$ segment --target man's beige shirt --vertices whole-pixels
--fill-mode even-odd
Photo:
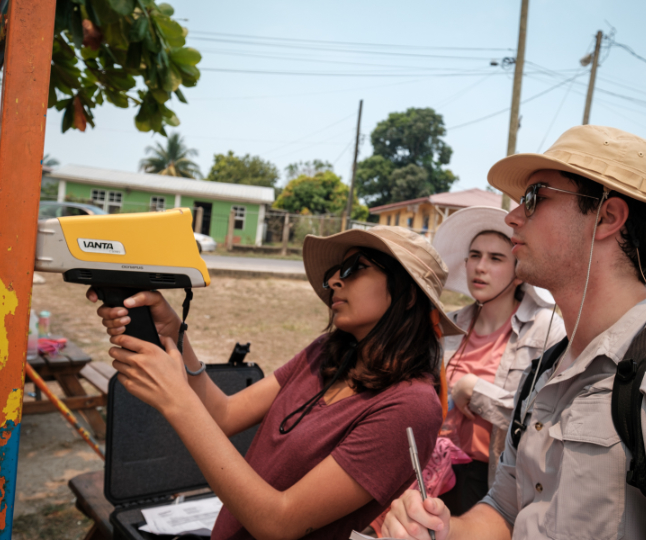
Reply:
[[[626,484],[625,476],[630,460],[630,455],[616,431],[611,418],[611,393],[617,363],[621,361],[633,338],[646,322],[646,301],[633,307],[615,324],[592,341],[570,367],[548,382],[553,370],[546,371],[537,382],[535,391],[528,399],[536,398],[526,420],[528,428],[522,436],[517,450],[513,447],[509,433],[493,485],[483,502],[492,506],[514,527],[513,540],[546,538],[568,540],[646,539],[646,499],[639,490]],[[641,417],[643,430],[646,435],[646,398],[642,400]],[[640,388],[646,396],[646,378]]]

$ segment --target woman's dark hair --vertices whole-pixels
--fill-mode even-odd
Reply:
[[[638,248],[641,260],[645,262],[646,250],[646,204],[633,198],[616,191],[610,191],[609,198],[618,197],[627,203],[629,210],[629,215],[621,234],[622,239],[618,244],[633,266],[637,277],[643,284],[644,280],[640,271],[637,253]],[[576,184],[578,193],[598,198],[598,201],[587,197],[577,197],[579,210],[584,215],[596,210],[603,195],[603,185],[580,175],[564,171],[559,171],[561,175]]]
[[[431,310],[435,309],[429,299],[397,260],[382,252],[367,248],[359,248],[362,252],[386,267],[387,285],[391,300],[390,307],[367,336],[356,345],[357,351],[355,358],[362,360],[362,369],[356,369],[356,361],[346,369],[347,374],[339,373],[340,378],[346,377],[357,391],[370,390],[378,391],[402,381],[423,378],[431,374],[438,388],[440,377],[441,348],[431,320]],[[333,314],[331,313],[327,330],[329,334],[322,351],[323,362],[319,371],[325,382],[334,377],[342,366],[346,353],[357,342],[351,334],[333,327]]]
[[[512,241],[508,236],[501,232],[496,230],[484,230],[475,235],[471,241],[469,248],[477,238],[484,235],[494,235],[505,241],[508,245],[513,247]],[[519,302],[521,302],[524,296],[523,283],[522,283],[515,287],[514,295],[514,299]]]

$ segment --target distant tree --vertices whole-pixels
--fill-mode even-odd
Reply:
[[[179,119],[168,106],[173,93],[180,102],[187,102],[179,86],[194,87],[201,75],[196,65],[202,60],[198,50],[184,46],[188,30],[173,19],[174,9],[168,3],[158,3],[154,0],[57,0],[48,106],[65,111],[62,121],[62,132],[71,128],[85,131],[87,123],[94,127],[93,109],[106,101],[119,108],[138,107],[134,124],[139,131],[153,131],[166,136],[165,126],[179,126]],[[4,50],[4,29],[0,23],[0,50]]]
[[[392,202],[397,202],[409,200],[427,196],[431,194],[428,178],[428,174],[425,169],[414,164],[409,164],[404,167],[395,169],[391,175],[391,179],[393,183],[392,196]]]
[[[430,194],[448,191],[457,178],[449,169],[444,168],[450,161],[452,150],[442,139],[446,134],[442,116],[438,114],[431,108],[411,108],[403,113],[391,113],[386,120],[379,123],[370,135],[374,155],[359,163],[357,169],[357,189],[359,196],[372,206],[387,204],[402,196],[417,198]],[[412,165],[416,169],[408,168],[406,172],[396,172]],[[425,171],[427,177],[423,180],[423,175],[421,171]],[[397,181],[401,184],[395,190]]]
[[[286,210],[292,213],[311,214],[335,214],[340,215],[346,207],[349,193],[349,187],[341,181],[339,177],[329,170],[310,176],[302,175],[290,181],[276,200],[273,207]],[[352,211],[352,219],[365,220],[368,216],[368,210],[366,206],[360,204],[355,193]]]
[[[317,173],[327,171],[333,171],[333,165],[329,162],[316,159],[309,161],[302,161],[288,165],[285,169],[286,177],[288,181],[296,178],[302,175],[309,176],[313,176]]]
[[[279,177],[279,172],[275,165],[256,156],[251,156],[247,154],[241,157],[236,156],[230,151],[226,154],[214,154],[214,163],[206,179],[210,181],[269,187],[274,187]]]
[[[368,206],[378,206],[386,204],[392,201],[393,182],[391,180],[391,176],[395,168],[394,164],[382,156],[378,155],[374,155],[358,163],[356,177],[356,184],[358,195],[365,200]]]
[[[43,158],[42,164],[43,166],[52,168],[57,166],[61,164],[60,163],[56,158],[52,157],[48,154],[45,154]]]
[[[148,146],[145,150],[146,154],[152,154],[151,156],[143,159],[140,162],[139,168],[145,172],[149,173],[188,178],[201,178],[202,175],[197,164],[189,159],[190,156],[195,156],[198,154],[197,150],[187,148],[181,136],[177,133],[172,133],[168,138],[165,146],[157,142],[155,146]]]

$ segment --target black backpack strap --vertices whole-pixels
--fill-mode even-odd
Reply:
[[[525,379],[522,387],[518,395],[518,399],[515,407],[510,428],[513,445],[517,450],[522,435],[528,425],[521,420],[522,412],[522,404],[529,396],[534,378],[540,358],[537,358],[531,362],[531,369]],[[559,357],[563,352],[567,346],[568,342],[567,338],[565,338],[544,352],[538,375],[536,377],[537,382],[544,372],[552,368]]]
[[[622,361],[618,363],[613,386],[611,408],[613,422],[618,434],[633,456],[626,477],[626,481],[629,485],[639,488],[646,497],[646,458],[641,421],[641,407],[643,396],[640,391],[640,387],[646,372],[646,327],[644,327],[633,340]]]

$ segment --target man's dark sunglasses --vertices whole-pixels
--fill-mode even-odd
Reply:
[[[591,196],[575,192],[554,188],[546,185],[546,184],[537,183],[529,186],[526,191],[524,196],[520,197],[520,205],[524,205],[524,209],[526,217],[532,216],[536,209],[539,189],[547,189],[563,193],[600,200],[598,197]]]
[[[386,267],[372,256],[362,251],[360,251],[346,259],[340,264],[332,267],[325,272],[322,285],[324,289],[330,288],[329,281],[336,272],[339,271],[339,279],[345,279],[349,277],[358,270],[361,257],[366,259],[385,272],[388,271]]]

